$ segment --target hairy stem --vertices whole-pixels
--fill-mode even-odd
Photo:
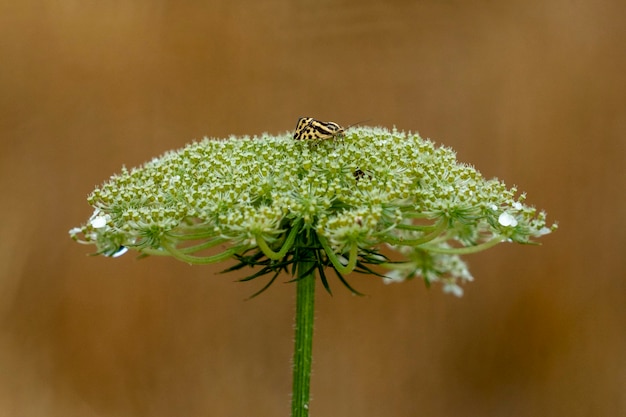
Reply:
[[[309,399],[312,358],[312,347],[314,315],[315,281],[314,262],[303,261],[297,265],[297,287],[295,333],[295,343],[293,365],[292,410],[291,417],[309,417]]]

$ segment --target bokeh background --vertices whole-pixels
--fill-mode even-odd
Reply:
[[[91,216],[86,194],[124,166],[132,167],[195,139],[292,130],[298,117],[308,115],[346,125],[366,119],[372,124],[414,131],[457,150],[459,159],[528,193],[528,202],[546,210],[561,229],[541,239],[542,247],[506,245],[466,258],[476,279],[460,300],[417,281],[388,286],[373,278],[354,276],[350,282],[369,296],[354,297],[336,283],[333,298],[318,290],[311,416],[625,416],[626,410],[626,6],[623,1],[543,0],[482,1],[254,0],[17,1],[1,0],[0,17],[0,416],[288,416],[295,286],[279,282],[260,297],[244,302],[262,283],[234,283],[237,276],[216,274],[225,266],[193,267],[171,259],[136,260],[131,254],[115,259],[85,256],[93,249],[72,243],[66,232]]]

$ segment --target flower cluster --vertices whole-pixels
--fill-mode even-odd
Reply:
[[[233,257],[239,261],[238,267],[248,265],[261,267],[254,277],[274,272],[274,277],[291,265],[307,261],[315,265],[325,286],[329,289],[324,270],[331,268],[347,286],[343,275],[353,271],[381,274],[390,282],[420,276],[428,282],[442,282],[446,291],[461,295],[460,282],[472,279],[460,255],[476,252],[505,241],[526,243],[553,230],[556,226],[547,226],[544,213],[523,204],[524,197],[495,179],[486,179],[471,166],[457,162],[453,151],[421,138],[417,134],[379,128],[360,127],[351,129],[339,140],[317,141],[296,141],[289,135],[229,138],[224,140],[205,139],[164,155],[134,169],[124,169],[90,195],[87,201],[96,209],[86,225],[70,230],[71,237],[82,243],[95,244],[100,254],[117,256],[131,248],[145,255],[169,255],[190,263],[210,263]],[[384,276],[383,268],[392,271]]]

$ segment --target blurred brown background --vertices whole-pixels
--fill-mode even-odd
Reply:
[[[225,265],[195,268],[171,259],[136,260],[132,254],[116,259],[84,256],[93,249],[72,243],[66,232],[92,214],[85,195],[123,166],[134,166],[197,138],[290,131],[299,116],[308,115],[346,125],[358,121],[415,131],[457,150],[459,159],[476,165],[487,177],[496,176],[528,193],[528,202],[546,210],[561,228],[542,240],[543,247],[505,245],[467,258],[476,279],[460,300],[417,282],[386,286],[375,279],[355,275],[350,282],[369,296],[353,298],[336,282],[334,298],[318,293],[312,416],[626,416],[626,7],[622,1],[319,1],[123,1],[103,2],[1,0],[0,17],[0,416],[287,416],[289,411],[294,285],[279,283],[253,301],[242,301],[262,283],[234,283],[235,275],[216,275]]]

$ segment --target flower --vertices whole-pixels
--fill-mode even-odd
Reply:
[[[80,243],[95,244],[100,254],[118,256],[126,249],[133,249],[144,255],[169,255],[189,263],[210,263],[233,257],[240,262],[232,269],[248,265],[261,268],[253,277],[273,273],[274,277],[294,263],[309,262],[315,265],[326,288],[330,290],[324,270],[331,268],[350,289],[343,275],[353,271],[380,274],[370,267],[387,267],[394,282],[421,275],[427,283],[442,282],[444,291],[459,295],[463,292],[457,283],[471,280],[471,275],[459,256],[485,249],[503,241],[526,243],[555,229],[556,225],[546,226],[545,214],[523,204],[524,197],[495,179],[485,179],[474,167],[457,162],[453,150],[438,146],[414,133],[374,127],[351,128],[340,141],[295,141],[290,134],[254,137],[232,137],[226,140],[206,139],[167,153],[138,168],[126,169],[92,192],[87,200],[96,210],[86,224],[69,232]],[[384,248],[392,248],[397,255],[388,254]]]

